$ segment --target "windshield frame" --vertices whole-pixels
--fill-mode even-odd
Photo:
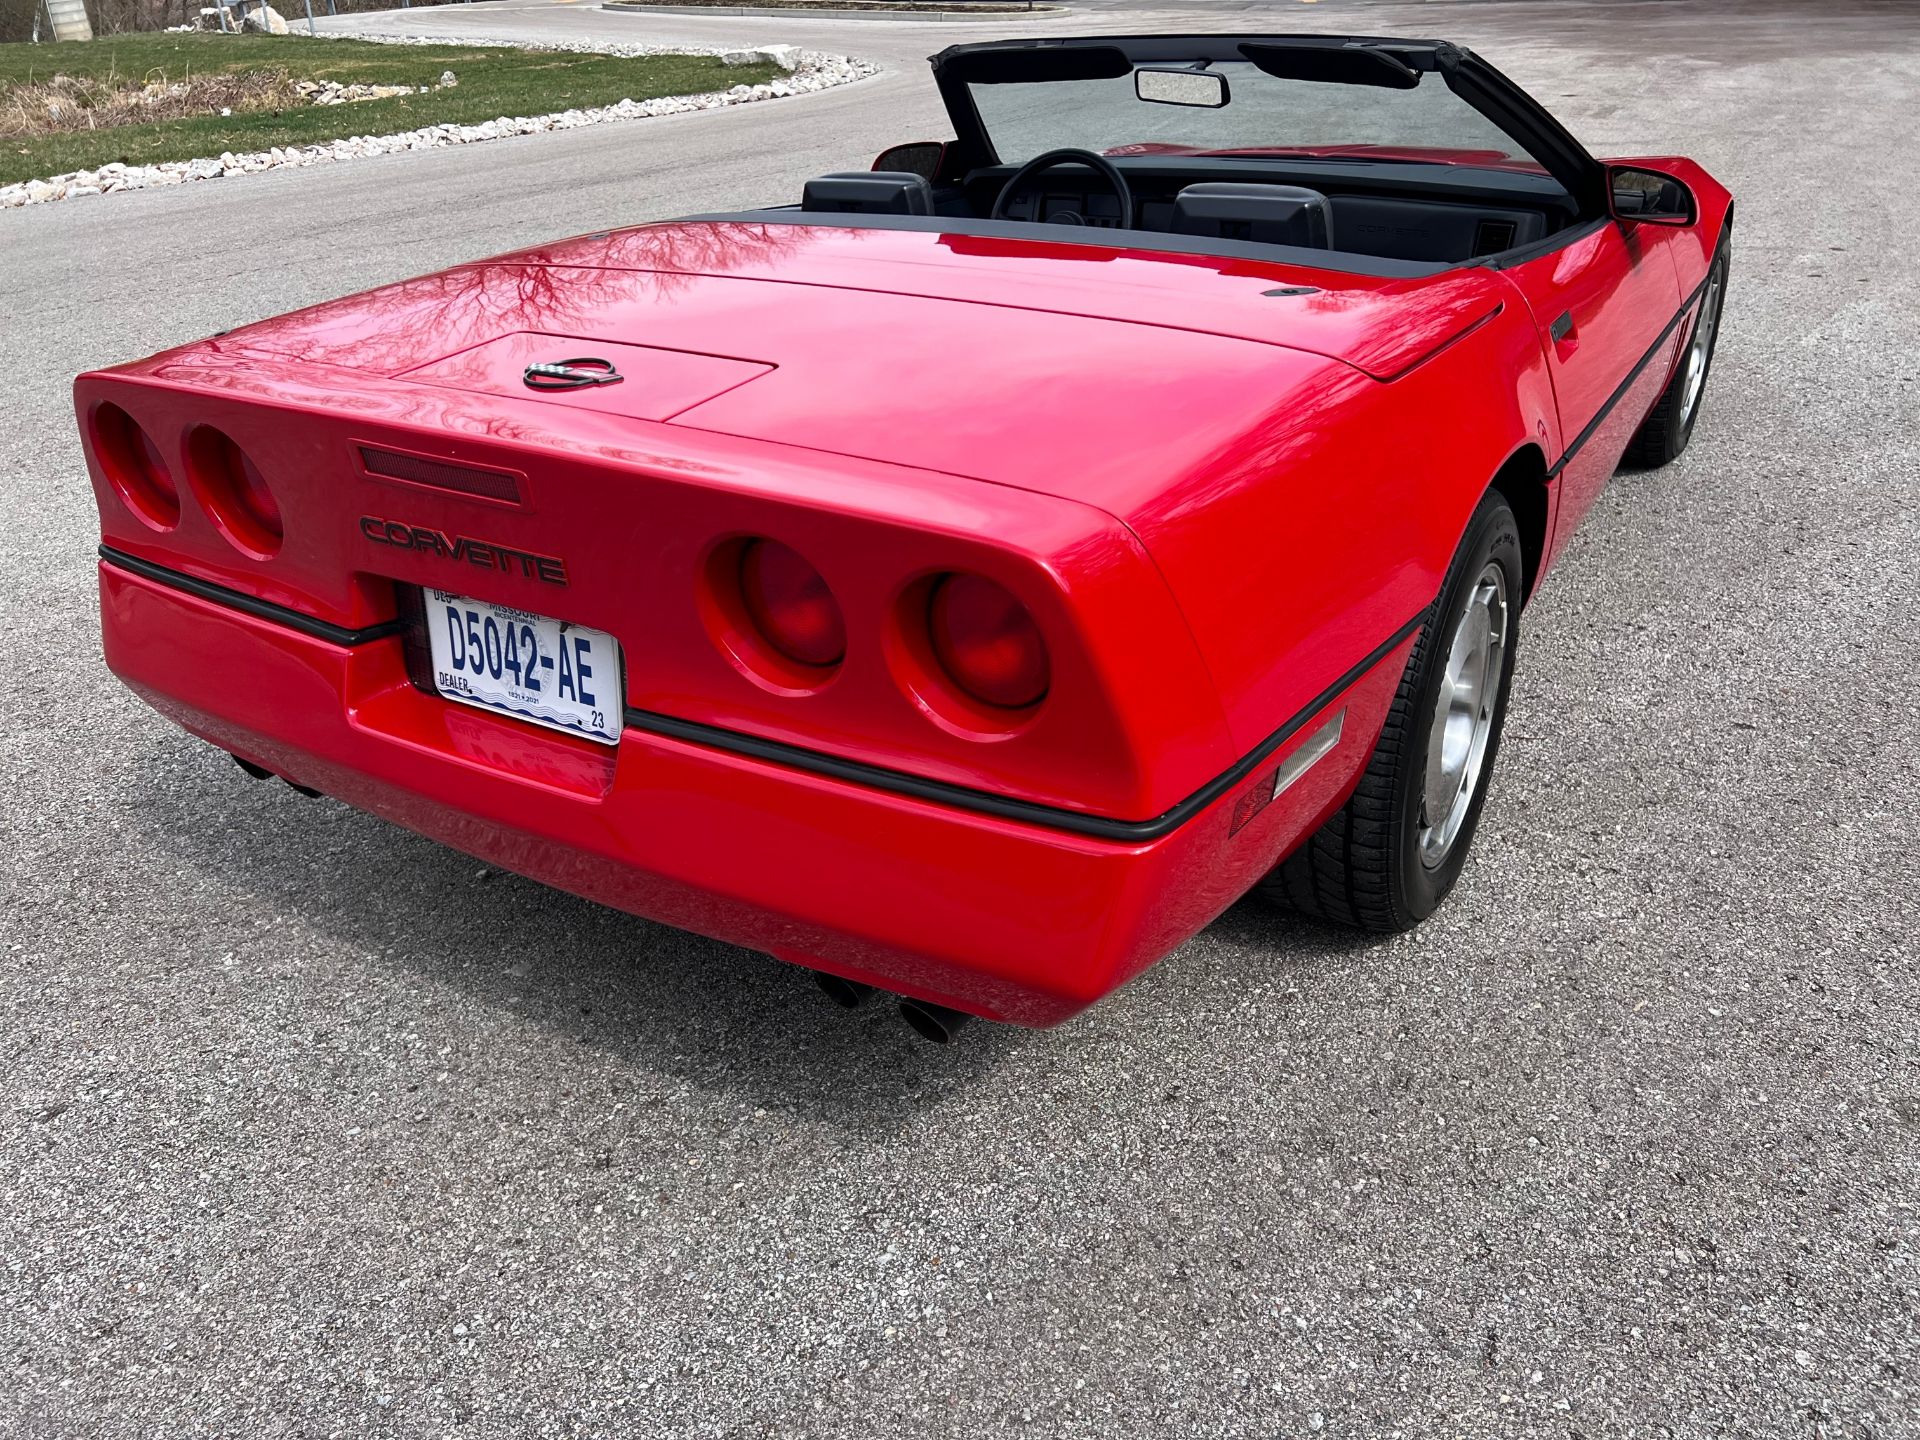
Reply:
[[[954,161],[962,172],[1003,164],[974,102],[971,87],[987,75],[1038,82],[1087,74],[1113,62],[1116,50],[1133,66],[1202,61],[1244,61],[1254,57],[1243,47],[1376,52],[1387,61],[1438,79],[1565,188],[1583,219],[1606,213],[1605,168],[1535,100],[1470,51],[1445,41],[1308,34],[1208,34],[1204,35],[1124,35],[992,42],[952,46],[931,58],[934,76],[956,134]]]

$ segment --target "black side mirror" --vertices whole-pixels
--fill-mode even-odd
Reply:
[[[916,174],[932,183],[937,182],[947,149],[947,142],[913,142],[890,147],[877,157],[870,168],[874,171],[890,171]]]
[[[1692,192],[1678,179],[1660,172],[1630,166],[1608,166],[1610,210],[1616,219],[1638,223],[1682,226],[1694,223],[1699,213]]]

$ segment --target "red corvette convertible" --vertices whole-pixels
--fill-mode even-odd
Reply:
[[[400,283],[79,378],[75,403],[103,526],[99,568],[106,660],[139,696],[261,777],[276,774],[573,893],[810,966],[844,1003],[884,986],[921,1033],[944,1040],[966,1014],[1051,1026],[1128,981],[1252,888],[1310,916],[1385,931],[1416,925],[1460,877],[1497,753],[1522,610],[1621,458],[1658,465],[1686,447],[1707,377],[1728,266],[1730,195],[1686,159],[1596,160],[1537,104],[1472,52],[1440,41],[1216,34],[1022,41],[949,48],[932,62],[956,138],[889,150],[872,169],[804,182],[799,205],[605,231]]]

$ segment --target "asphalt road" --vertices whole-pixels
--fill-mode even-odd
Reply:
[[[0,581],[0,1432],[10,1436],[1562,1436],[1900,1437],[1920,1433],[1920,1076],[1914,979],[1920,383],[1918,16],[1891,6],[1329,4],[1261,8],[1259,23],[1461,37],[1539,90],[1599,153],[1692,152],[1739,193],[1737,267],[1711,390],[1691,452],[1667,471],[1620,476],[1527,619],[1517,693],[1477,856],[1447,907],[1414,936],[1356,940],[1243,904],[1122,995],[1056,1033],[977,1028],[947,1051],[923,1045],[883,1010],[834,1012],[797,970],[551,893],[330,803],[255,784],[127,696],[97,662],[91,514],[66,396],[73,372],[448,262],[628,220],[793,198],[802,179],[941,128],[917,58],[986,27],[630,18],[577,6],[482,5],[352,21],[418,32],[793,40],[881,59],[888,75],[811,99],[0,214],[5,487]],[[1199,7],[1024,23],[1019,28],[1204,28]]]

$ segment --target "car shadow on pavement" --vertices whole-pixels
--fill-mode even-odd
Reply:
[[[367,990],[394,989],[396,1012],[419,1013],[422,988],[518,1017],[517,1043],[527,1045],[525,1022],[535,1022],[558,1045],[588,1046],[657,1088],[661,1078],[738,1093],[743,1103],[801,1113],[865,1136],[882,1137],[987,1075],[1011,1053],[1045,1035],[1000,1025],[975,1024],[952,1045],[938,1046],[915,1037],[882,994],[851,1013],[833,1005],[803,970],[761,954],[613,910],[519,877],[327,798],[308,799],[276,781],[252,782],[212,749],[197,745],[161,766],[142,766],[130,784],[126,810],[169,871],[188,867],[180,892],[236,916],[263,917],[272,944],[300,957],[293,963],[329,966],[328,985],[354,987],[353,967],[365,966]],[[303,947],[284,938],[289,925],[324,942]]]
[[[1238,901],[1208,926],[1204,934],[1242,951],[1251,950],[1270,954],[1293,962],[1320,961],[1336,967],[1355,961],[1391,942],[1394,938],[1310,919],[1250,893]]]
[[[1249,897],[1233,906],[1175,955],[1059,1032],[1041,1032],[985,1023],[971,1025],[952,1046],[936,1046],[912,1034],[885,994],[848,1013],[827,1000],[805,971],[769,956],[633,916],[533,882],[328,798],[308,799],[277,781],[252,782],[213,749],[182,737],[165,764],[142,766],[131,781],[127,807],[169,869],[193,867],[187,891],[263,922],[277,947],[289,925],[326,943],[295,948],[301,963],[328,966],[327,985],[369,991],[395,990],[395,1012],[417,1011],[423,985],[535,1026],[556,1045],[585,1046],[643,1084],[670,1080],[737,1095],[742,1103],[809,1116],[864,1138],[883,1138],[980,1081],[1027,1047],[1070,1046],[1081,1053],[1136,1045],[1140,1020],[1157,1029],[1168,1007],[1186,1023],[1233,1011],[1236,1025],[1263,1024],[1243,1008],[1251,984],[1272,997],[1264,1025],[1289,1028],[1294,982],[1361,964],[1386,938],[1321,926]]]

